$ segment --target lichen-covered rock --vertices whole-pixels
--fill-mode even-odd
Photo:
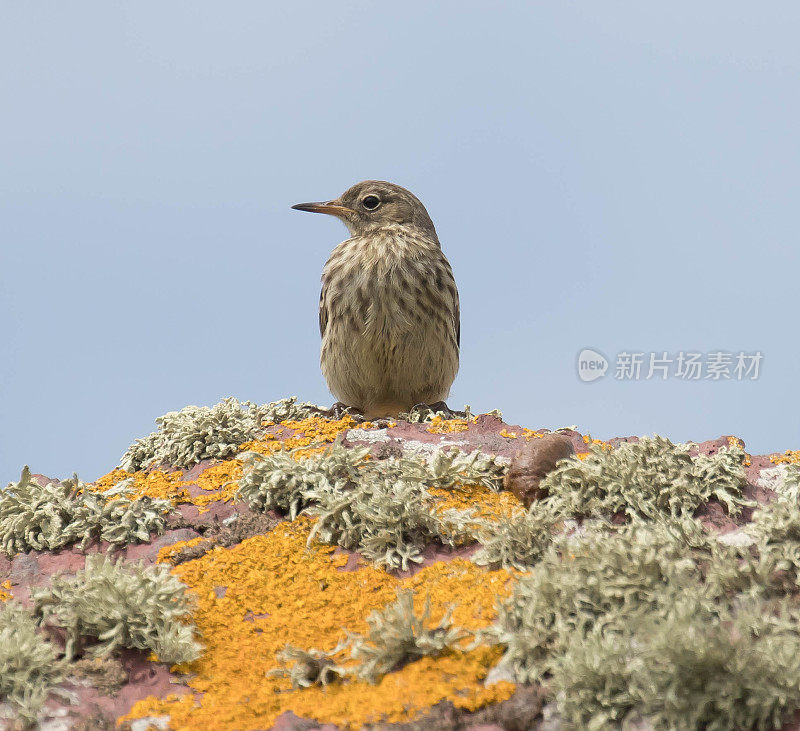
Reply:
[[[46,482],[42,485],[32,479],[30,471],[26,465],[18,482],[9,484],[0,494],[0,549],[9,556],[31,550],[55,550],[73,543],[84,547],[91,541],[106,541],[113,545],[149,541],[151,533],[163,532],[167,515],[172,511],[172,503],[144,496],[132,498],[124,490],[111,497],[93,492],[75,476],[72,480]]]
[[[123,470],[132,471],[165,464],[175,467],[188,468],[204,459],[224,459],[237,453],[240,445],[256,438],[263,433],[265,424],[290,419],[301,419],[320,412],[319,408],[309,403],[298,403],[296,397],[285,399],[260,406],[249,401],[241,402],[230,396],[211,407],[188,406],[176,412],[169,412],[156,419],[157,431],[133,443],[122,457],[120,465]]]
[[[45,688],[28,708],[0,699],[0,718],[60,720],[77,728],[207,728],[253,730],[274,727],[419,731],[430,729],[575,727],[776,728],[800,709],[800,610],[795,592],[800,575],[800,452],[752,457],[735,437],[678,445],[656,436],[602,441],[568,428],[546,437],[546,430],[504,424],[498,416],[423,412],[375,425],[347,416],[337,420],[309,405],[287,400],[263,407],[227,400],[214,407],[192,407],[159,420],[159,430],[128,451],[125,471],[114,470],[93,485],[24,476],[11,490],[0,517],[12,556],[0,556],[0,608],[11,600],[24,614],[25,636],[46,653],[17,651],[32,679],[41,677]],[[145,497],[165,501],[164,540],[137,532],[143,514],[128,504]],[[516,452],[537,451],[561,436],[574,448],[536,462],[509,464]],[[108,524],[88,541],[74,540],[94,499]],[[509,488],[520,475],[529,477],[529,489],[502,490],[507,471]],[[52,656],[63,675],[39,676]],[[3,659],[0,636],[0,673],[17,673]]]
[[[64,676],[64,664],[58,660],[58,648],[47,640],[39,630],[38,623],[29,611],[13,601],[0,604],[0,700],[8,701],[23,722],[33,724],[41,707],[50,693]]]
[[[147,566],[112,561],[103,555],[87,557],[86,566],[73,576],[55,576],[49,586],[34,589],[32,596],[35,610],[46,623],[63,629],[66,633],[66,657],[72,659],[83,652],[83,645],[89,637],[95,639],[90,651],[95,656],[106,656],[121,647],[153,651],[166,663],[190,662],[199,654],[200,646],[194,639],[194,627],[184,622],[193,605],[184,585],[163,566]]]

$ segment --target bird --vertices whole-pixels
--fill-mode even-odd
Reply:
[[[459,367],[460,333],[459,295],[451,266],[443,252],[433,223],[423,203],[407,189],[387,181],[369,180],[355,184],[337,198],[323,202],[295,204],[293,210],[329,214],[343,221],[351,236],[334,248],[323,269],[319,309],[319,326],[321,337],[320,367],[337,406],[353,410],[367,418],[395,417],[420,405],[450,412],[445,402]]]

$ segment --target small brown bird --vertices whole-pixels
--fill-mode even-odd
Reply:
[[[338,198],[325,202],[298,204],[293,209],[334,215],[344,222],[352,236],[334,249],[323,270],[319,312],[321,338],[321,369],[331,391],[341,404],[358,410],[368,418],[397,415],[419,404],[443,406],[458,369],[460,338],[459,297],[450,264],[442,252],[433,223],[422,203],[409,190],[384,181],[366,181],[356,184]]]

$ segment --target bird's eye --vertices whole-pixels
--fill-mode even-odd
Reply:
[[[368,195],[363,198],[362,203],[366,209],[371,211],[376,209],[380,205],[380,200],[377,196],[373,195]]]

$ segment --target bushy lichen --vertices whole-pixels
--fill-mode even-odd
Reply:
[[[752,729],[780,728],[788,712],[800,706],[800,635],[796,627],[800,616],[796,604],[785,601],[768,605],[751,600],[732,607],[710,609],[692,595],[676,597],[667,614],[636,618],[625,631],[611,632],[597,625],[584,635],[574,635],[555,662],[550,686],[559,699],[559,710],[565,720],[579,728],[603,728],[640,718],[656,729],[692,730],[700,728],[719,731],[733,728]]]
[[[527,511],[522,511],[508,519],[497,521],[478,521],[475,534],[483,547],[473,556],[473,561],[479,565],[494,568],[513,568],[525,571],[539,561],[550,545],[558,518],[547,508],[541,508],[537,506]]]
[[[261,405],[229,397],[210,407],[188,406],[176,412],[169,412],[156,419],[158,430],[133,443],[123,456],[120,465],[122,469],[131,472],[150,467],[165,465],[181,468],[187,468],[204,459],[225,459],[236,454],[242,444],[255,439],[263,433],[265,424],[290,419],[301,419],[321,412],[319,408],[309,403],[297,402],[296,397]]]
[[[426,597],[422,613],[417,615],[414,609],[414,592],[410,590],[398,590],[398,599],[381,610],[372,612],[367,618],[369,630],[366,636],[350,634],[351,655],[358,663],[353,670],[355,676],[374,684],[383,675],[403,664],[427,656],[437,656],[468,636],[464,631],[452,625],[451,618],[453,607],[449,608],[439,622],[430,628],[430,599]]]
[[[292,520],[302,511],[318,519],[310,537],[360,552],[378,566],[407,569],[410,562],[420,562],[424,547],[433,541],[453,546],[463,535],[463,528],[469,516],[451,511],[441,514],[434,511],[435,501],[427,489],[431,487],[458,489],[459,484],[465,482],[498,488],[505,466],[494,458],[476,452],[469,455],[438,451],[429,459],[393,458],[382,460],[367,459],[369,448],[345,448],[341,443],[336,443],[322,453],[298,460],[293,459],[292,453],[278,452],[268,455],[253,452],[243,455],[243,475],[240,480],[239,495],[255,508],[262,510],[274,509],[287,513]]]
[[[448,449],[444,448],[435,450],[426,461],[407,459],[401,461],[397,466],[406,474],[417,479],[428,487],[437,487],[443,489],[456,489],[462,484],[479,485],[495,491],[501,489],[504,476],[509,467],[505,460],[476,450],[470,453],[464,453],[455,448]]]
[[[760,563],[761,575],[768,571],[772,576],[777,572],[789,574],[787,578],[791,583],[796,583],[800,577],[800,507],[786,499],[780,499],[768,505],[763,506],[754,512],[753,522],[746,527],[747,533],[755,539]],[[772,582],[763,582],[768,586]]]
[[[396,600],[382,609],[371,612],[366,620],[369,629],[367,634],[348,633],[348,637],[330,652],[289,647],[279,654],[279,660],[285,663],[293,663],[289,669],[274,671],[291,678],[293,687],[308,687],[315,684],[326,685],[338,678],[350,677],[374,684],[384,675],[404,664],[428,656],[437,656],[450,649],[454,649],[459,642],[467,637],[468,633],[452,625],[451,618],[453,607],[449,608],[435,626],[431,626],[431,600],[428,596],[419,615],[414,610],[414,591],[398,589]],[[345,666],[334,662],[335,656],[347,647],[355,663]]]
[[[7,701],[23,723],[33,724],[39,710],[54,687],[64,676],[63,664],[58,659],[58,651],[38,630],[38,624],[31,612],[13,601],[0,603],[0,700]]]
[[[800,506],[800,465],[789,463],[784,463],[762,471],[762,477],[767,477],[764,486],[774,490],[778,496],[787,500],[796,506]]]
[[[9,484],[0,494],[0,547],[8,555],[31,550],[54,550],[76,542],[83,548],[90,540],[104,540],[116,545],[149,540],[151,532],[163,532],[166,517],[173,507],[169,501],[144,497],[130,499],[122,492],[109,496],[93,492],[75,476],[71,481],[51,482],[43,486],[32,480],[29,468],[25,467],[18,482]]]
[[[558,503],[561,512],[566,515],[602,517],[607,518],[616,513],[647,518],[654,518],[665,513],[674,516],[691,516],[703,504],[713,498],[722,503],[731,515],[736,515],[747,502],[742,496],[742,488],[746,482],[743,464],[744,452],[737,447],[723,448],[713,456],[691,456],[686,445],[675,445],[663,436],[643,437],[637,443],[625,443],[610,451],[593,444],[585,458],[564,460],[542,480],[540,488],[549,492],[551,501]]]
[[[122,647],[153,651],[165,663],[189,662],[198,656],[200,647],[194,638],[194,626],[186,621],[193,606],[184,584],[171,574],[165,565],[146,566],[139,564],[128,564],[100,555],[87,556],[85,568],[71,576],[56,575],[48,586],[33,589],[31,595],[36,613],[47,623],[63,628],[66,633],[66,657],[71,659],[80,654],[87,639],[96,641],[86,649],[92,656],[105,656]]]
[[[346,549],[358,551],[377,566],[407,569],[410,562],[421,562],[423,549],[433,541],[454,546],[459,536],[459,517],[449,512],[444,516],[438,515],[434,509],[435,500],[420,481],[407,478],[400,470],[367,470],[347,491],[330,484],[321,486],[309,494],[311,501],[306,512],[317,520],[309,538],[336,544]]]
[[[519,682],[546,681],[564,719],[578,728],[604,728],[642,717],[658,729],[731,728],[773,728],[800,703],[800,608],[794,595],[795,579],[783,580],[781,575],[789,565],[784,540],[793,541],[795,527],[787,515],[777,521],[772,544],[760,532],[755,555],[749,548],[721,544],[691,517],[670,516],[651,522],[636,518],[627,526],[596,523],[573,536],[559,535],[528,574],[519,577],[510,597],[500,604],[497,622],[484,636],[506,648],[501,664],[511,670]]]
[[[333,658],[347,645],[340,643],[333,651],[325,652],[311,648],[307,650],[289,645],[275,655],[278,661],[289,667],[272,670],[270,674],[279,677],[286,677],[290,679],[293,688],[305,688],[317,685],[326,686],[347,674],[347,668],[335,663]]]
[[[539,680],[551,672],[553,659],[564,652],[567,641],[575,635],[583,636],[599,622],[607,631],[621,631],[633,617],[666,610],[668,602],[679,595],[678,587],[694,586],[696,569],[690,548],[662,527],[656,528],[638,522],[618,531],[609,526],[595,527],[579,538],[561,536],[557,538],[529,574],[522,576],[515,585],[511,597],[499,607],[499,615],[493,631],[495,641],[507,647],[502,663],[511,667],[521,682]]]
[[[239,481],[238,496],[257,510],[277,510],[288,515],[292,520],[308,505],[315,491],[325,488],[343,491],[359,480],[359,472],[369,451],[369,448],[347,448],[336,442],[323,453],[298,460],[292,457],[297,450],[291,452],[281,451],[266,455],[254,452],[247,452],[242,455],[243,473]]]
[[[613,450],[593,444],[584,459],[572,458],[563,460],[541,481],[540,488],[547,496],[531,504],[527,516],[520,516],[491,530],[479,530],[475,536],[484,546],[474,559],[482,564],[522,569],[531,566],[539,559],[557,528],[567,521],[590,519],[605,521],[621,516],[627,520],[646,520],[672,523],[676,531],[687,524],[698,509],[712,500],[720,502],[731,515],[739,515],[743,506],[755,504],[744,498],[742,491],[746,481],[743,463],[745,455],[738,447],[723,448],[713,456],[691,455],[688,445],[676,445],[661,436],[644,437],[637,443],[626,443]]]

